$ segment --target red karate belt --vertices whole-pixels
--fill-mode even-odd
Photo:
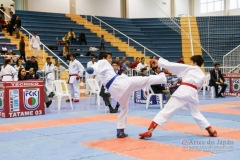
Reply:
[[[189,86],[197,90],[197,86],[194,85],[186,82],[181,82],[181,85],[184,85]]]

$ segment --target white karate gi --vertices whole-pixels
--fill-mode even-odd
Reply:
[[[200,112],[198,108],[199,103],[198,96],[198,91],[200,91],[204,82],[205,75],[204,74],[201,70],[201,68],[197,66],[193,66],[177,63],[172,63],[162,58],[160,58],[158,62],[158,66],[160,66],[169,70],[174,74],[179,75],[177,76],[182,77],[182,82],[185,82],[193,85],[197,87],[197,90],[192,87],[185,85],[180,85],[178,89],[176,90],[167,103],[164,108],[164,109],[159,112],[153,120],[155,122],[159,125],[162,126],[183,106],[187,107],[196,122],[200,127],[202,129],[204,129],[210,126],[209,122],[206,119]]]
[[[139,72],[140,72],[142,68],[146,68],[147,66],[147,64],[146,63],[142,64],[143,63],[138,63],[137,68],[136,66],[136,71]],[[148,69],[148,68],[147,67],[147,69]]]
[[[70,93],[72,97],[72,98],[77,99],[81,98],[80,97],[80,93],[79,84],[80,79],[78,80],[75,78],[78,76],[82,77],[83,75],[84,68],[82,64],[77,60],[75,59],[74,61],[70,61],[69,66],[69,81],[70,89]]]
[[[166,78],[164,73],[157,75],[151,75],[148,77],[143,77],[137,76],[133,77],[129,77],[124,74],[117,76],[110,86],[109,90],[108,90],[112,97],[117,101],[118,101],[121,107],[121,111],[118,117],[117,128],[118,129],[123,129],[126,127],[127,123],[128,104],[129,102],[130,96],[132,92],[143,88],[154,84],[165,84],[166,82]],[[105,86],[116,74],[113,68],[110,64],[106,59],[102,59],[104,60],[99,60],[97,63],[90,67],[94,68],[94,73],[91,75],[97,75],[101,83]]]
[[[53,90],[52,81],[54,80],[54,76],[53,72],[54,70],[54,66],[53,64],[49,65],[48,65],[46,62],[42,71],[45,72],[45,84],[47,95],[48,95],[55,90]]]
[[[18,73],[15,68],[8,64],[4,67],[3,65],[1,68],[0,76],[2,77],[2,81],[17,81],[18,79],[17,77]]]
[[[39,56],[40,48],[41,41],[40,43],[40,37],[38,36],[34,37],[33,35],[30,42],[31,46],[32,44],[33,50],[33,55],[35,56]]]

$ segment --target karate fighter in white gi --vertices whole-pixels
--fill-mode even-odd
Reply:
[[[123,138],[129,136],[123,131],[126,127],[127,123],[128,104],[129,102],[130,96],[132,92],[151,85],[154,84],[165,84],[166,82],[166,78],[164,73],[157,75],[152,75],[148,77],[134,76],[136,77],[129,77],[124,74],[120,75],[117,75],[110,63],[111,63],[112,60],[111,53],[101,52],[99,55],[99,61],[95,64],[87,69],[88,74],[93,75],[97,75],[100,81],[105,87],[114,99],[119,102],[121,109],[121,111],[118,117],[117,126],[117,137],[119,138]]]
[[[181,107],[185,106],[191,113],[194,119],[201,129],[206,129],[211,137],[216,137],[218,132],[212,128],[207,120],[200,112],[198,108],[199,102],[198,97],[198,93],[201,89],[203,85],[205,76],[200,67],[204,61],[202,55],[196,55],[191,57],[191,62],[192,66],[178,63],[172,63],[162,58],[158,59],[158,66],[169,69],[172,73],[177,75],[183,79],[181,84],[171,97],[165,106],[164,109],[159,112],[153,120],[149,127],[147,132],[139,134],[140,138],[142,139],[146,137],[151,137],[153,131],[158,125],[162,127]]]
[[[3,66],[1,68],[0,76],[2,77],[2,81],[17,81],[18,79],[17,77],[18,73],[14,67],[10,65],[12,60],[10,59],[5,59],[4,62]]]
[[[74,54],[70,54],[69,72],[69,77],[68,81],[70,86],[70,93],[73,99],[73,102],[79,102],[80,94],[79,84],[80,78],[81,77],[83,76],[84,67],[83,66],[77,59],[76,61],[76,55]],[[66,102],[70,102],[70,99],[67,99]]]
[[[52,84],[53,79],[54,81],[54,76],[53,72],[54,70],[54,66],[51,61],[50,57],[47,57],[46,60],[46,62],[42,71],[45,73],[45,85],[48,97],[53,97],[55,95],[54,92]]]

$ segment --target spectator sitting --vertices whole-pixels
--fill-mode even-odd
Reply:
[[[120,57],[118,56],[116,56],[114,62],[118,64],[120,63]]]
[[[35,71],[38,71],[38,62],[36,61],[36,57],[34,56],[32,56],[31,59],[26,62],[26,68],[27,72],[30,68],[34,68]]]
[[[169,88],[165,87],[165,85],[163,84],[160,84],[156,85],[151,85],[151,87],[154,93],[159,94],[157,93],[162,93],[166,95],[166,100],[167,102],[170,98],[170,92]],[[159,67],[154,67],[152,68],[153,72],[153,75],[157,75],[161,73],[159,72],[161,72]]]
[[[121,71],[125,73],[127,73],[129,71],[129,67],[128,67],[130,63],[127,59],[123,64],[122,62],[122,70]]]
[[[140,58],[138,57],[136,57],[135,61],[131,63],[133,64],[130,65],[130,68],[135,69],[139,63],[140,62]],[[133,75],[135,76],[137,72],[135,71],[137,70],[133,70]]]
[[[76,43],[76,36],[73,30],[74,29],[70,29],[70,31],[68,33],[68,37],[70,41],[70,44],[73,44],[73,41],[75,45]]]
[[[1,29],[3,29],[7,28],[8,25],[6,21],[2,18],[0,18],[0,25]]]
[[[224,93],[227,87],[227,83],[226,83],[224,78],[220,70],[219,71],[220,63],[215,63],[214,65],[214,69],[210,71],[210,77],[211,77],[209,82],[209,86],[214,86],[215,90],[215,94],[216,98],[220,97],[224,97]],[[218,94],[218,86],[221,86],[222,88],[220,92]]]
[[[28,80],[28,76],[27,76],[25,68],[20,68],[18,72],[18,81],[24,80]]]
[[[83,41],[84,42],[86,46],[87,44],[86,37],[84,33],[82,31],[79,36],[79,43],[81,46]]]
[[[14,64],[14,69],[15,67],[16,71],[19,71],[20,68],[24,68],[24,66],[22,64],[22,60],[21,59],[17,59],[16,64],[15,66]]]
[[[69,61],[70,60],[69,57],[70,51],[68,43],[66,43],[65,46],[64,46],[62,51],[63,55],[66,59],[67,60]]]
[[[36,70],[35,72],[34,68],[30,68],[29,71],[28,75],[28,79],[35,79],[40,80],[40,78],[38,74],[36,74]]]
[[[136,71],[139,72],[140,72],[142,68],[147,68],[148,67],[146,63],[145,62],[145,57],[142,57],[141,60],[140,64],[139,62],[136,68]]]
[[[147,76],[147,68],[142,68],[141,71],[141,76]]]
[[[155,55],[153,56],[152,57],[150,61],[150,68],[153,68],[158,67],[158,60],[157,60]]]
[[[65,34],[63,38],[62,36],[62,42],[64,43],[60,43],[65,45],[66,43],[69,44],[70,44],[70,42],[67,34]]]
[[[177,63],[180,63],[185,64],[183,56],[181,56],[180,59],[178,59]]]

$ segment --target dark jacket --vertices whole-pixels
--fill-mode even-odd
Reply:
[[[20,20],[16,20],[16,26],[17,28],[21,28],[21,20],[19,19]]]
[[[40,78],[38,74],[33,74],[35,75],[28,75],[28,78],[31,79],[37,79],[38,80]]]
[[[155,85],[151,85],[151,87],[153,91],[153,92],[159,94],[157,93],[162,93],[163,90],[165,90],[165,85],[163,84],[159,84]],[[158,75],[155,73],[153,73],[153,75]]]
[[[214,69],[210,71],[210,77],[209,86],[214,86],[216,84],[217,80],[217,76],[215,70],[216,69]],[[220,78],[224,83],[225,81],[225,80],[220,70],[218,70],[218,73],[217,71],[219,78],[218,82],[220,82]]]
[[[30,68],[34,68],[36,70],[34,71],[38,71],[38,63],[36,60],[33,64],[32,61],[31,62],[30,60],[26,62],[26,68],[27,72]]]
[[[19,46],[19,50],[21,54],[25,54],[25,42],[24,41],[20,41],[19,44],[20,48]]]

